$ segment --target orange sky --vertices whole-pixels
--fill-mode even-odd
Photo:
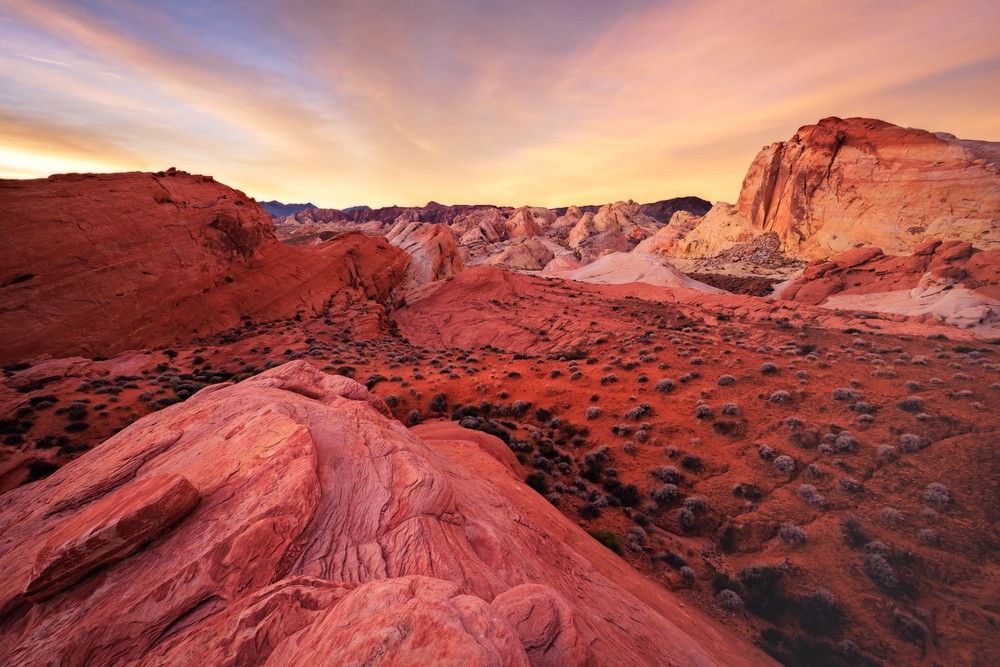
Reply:
[[[260,199],[313,202],[323,206],[422,204],[427,201],[557,206],[629,199],[648,201],[691,194],[735,202],[745,170],[761,145],[789,138],[797,128],[826,116],[867,116],[973,139],[1000,140],[1000,3],[979,0],[862,2],[716,1],[527,2],[522,0],[213,2],[186,0],[171,2],[0,0],[0,177],[25,178],[69,171],[159,170],[171,166],[213,176]]]

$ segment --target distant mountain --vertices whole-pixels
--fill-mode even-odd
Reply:
[[[342,212],[346,214],[355,212],[356,211],[372,211],[371,207],[364,205],[355,206],[342,209]]]
[[[271,201],[259,202],[260,206],[272,217],[277,219],[285,217],[303,210],[318,208],[314,204],[310,203],[300,204],[290,203],[292,204],[286,204],[272,199]]]

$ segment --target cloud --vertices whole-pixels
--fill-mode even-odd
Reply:
[[[737,0],[611,3],[462,0],[200,3],[164,4],[0,0],[10,18],[0,23],[0,140],[21,152],[3,159],[41,167],[61,158],[122,168],[179,167],[207,173],[256,195],[337,205],[475,201],[509,204],[597,203],[622,198],[650,200],[689,193],[734,201],[746,169],[759,146],[789,137],[799,126],[829,115],[867,115],[971,138],[1000,139],[997,115],[984,110],[1000,108],[1000,73],[988,64],[1000,57],[1000,7],[982,0],[959,0],[954,3],[850,0],[795,3],[761,0],[751,5]],[[972,85],[956,87],[950,79],[957,71]],[[9,164],[6,174],[33,168]]]

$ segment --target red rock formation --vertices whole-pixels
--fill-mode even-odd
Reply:
[[[605,252],[625,252],[645,237],[655,234],[661,226],[658,221],[643,214],[638,204],[630,201],[604,205],[596,213],[586,212],[569,232],[567,240],[569,247],[576,251],[586,262],[592,261]]]
[[[491,257],[489,261],[490,265],[519,270],[537,271],[542,269],[556,257],[551,249],[535,237],[531,237],[511,245],[498,254]]]
[[[461,271],[463,267],[462,259],[451,230],[445,224],[433,224],[409,221],[402,215],[400,220],[386,235],[386,240],[407,253],[411,259],[401,287],[414,287],[434,281]]]
[[[550,227],[556,217],[554,213],[548,209],[524,206],[514,211],[504,223],[505,237],[509,239],[538,236]]]
[[[960,239],[986,249],[1000,246],[1000,144],[960,140],[951,135],[901,127],[877,120],[858,118],[828,118],[800,129],[790,140],[765,147],[754,160],[745,179],[736,208],[755,230],[777,232],[787,255],[823,259],[860,244],[877,246],[892,254],[906,254],[927,238]]]
[[[765,654],[644,578],[523,484],[511,452],[497,440],[450,423],[424,426],[420,438],[389,417],[385,404],[351,379],[323,374],[299,360],[234,385],[218,385],[139,421],[46,479],[0,496],[0,599],[3,603],[0,654],[15,664],[118,664],[138,661],[147,664],[311,664],[373,660],[378,664],[394,664],[400,659],[450,664],[772,664]],[[91,554],[86,536],[110,535],[153,506],[158,493],[172,508],[129,544],[152,540],[143,550],[119,549],[113,558]],[[53,540],[72,547],[88,567],[52,578],[46,596],[32,595],[32,563],[46,563]]]
[[[828,261],[815,260],[802,270],[802,275],[780,290],[780,298],[814,305],[825,304],[833,307],[938,317],[957,326],[977,329],[986,336],[1000,332],[1000,250],[977,251],[968,242],[931,239],[919,245],[911,256],[886,256],[880,248],[867,247],[854,248]]]
[[[234,327],[245,317],[261,320],[320,314],[330,307],[343,308],[370,300],[384,300],[402,277],[408,258],[383,240],[352,234],[313,248],[292,248],[276,241],[269,216],[245,195],[205,177],[173,171],[159,174],[140,173],[54,176],[48,179],[0,181],[0,321],[0,360],[7,362],[46,352],[63,356],[81,353],[106,355],[129,348],[181,342]]]

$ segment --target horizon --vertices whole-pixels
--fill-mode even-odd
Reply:
[[[760,149],[826,117],[865,117],[975,140],[1000,140],[1000,40],[1000,6],[980,0],[911,3],[817,2],[792,8],[774,0],[745,9],[733,0],[694,2],[553,3],[540,8],[524,2],[318,3],[177,3],[162,9],[129,3],[0,0],[0,178],[32,178],[71,172],[160,171],[168,166],[209,175],[262,201],[310,202],[321,208],[422,206],[429,202],[481,201],[489,205],[561,207],[633,200],[642,203],[687,196],[734,203],[749,164]]]

